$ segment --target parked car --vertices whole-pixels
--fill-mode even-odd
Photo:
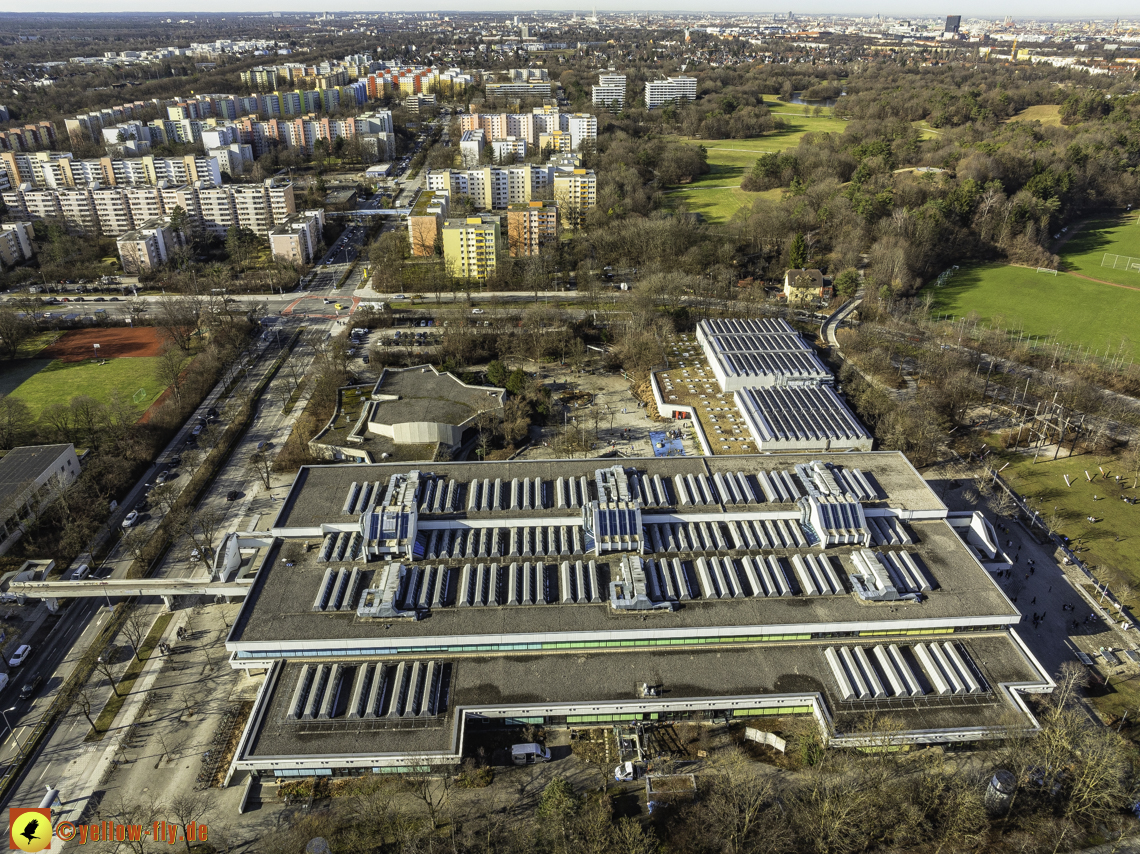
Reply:
[[[21,666],[30,655],[32,648],[29,644],[22,644],[16,651],[9,661],[9,667],[13,668]]]
[[[481,315],[485,313],[483,309],[478,308],[474,308],[473,310],[472,308],[472,314],[475,315]]]
[[[122,526],[124,528],[129,528],[133,526],[138,519],[139,515],[138,511],[133,510],[123,519]]]
[[[165,471],[160,472],[156,479],[155,484],[160,485],[165,484],[170,478],[170,471]]]
[[[198,548],[194,548],[190,554],[189,560],[192,562],[198,562],[201,558],[201,554]]]

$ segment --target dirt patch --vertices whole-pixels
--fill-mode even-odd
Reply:
[[[51,345],[40,352],[39,357],[55,359],[67,362],[85,361],[96,356],[100,358],[153,357],[162,355],[163,340],[158,330],[150,327],[134,328],[127,327],[99,329],[77,330],[68,332]],[[100,345],[96,351],[95,344]]]

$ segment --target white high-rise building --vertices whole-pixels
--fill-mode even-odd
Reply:
[[[627,81],[626,75],[614,73],[601,73],[599,77],[599,83],[592,88],[592,101],[594,105],[607,107],[619,110],[624,107]]]
[[[697,93],[697,78],[682,76],[668,78],[664,80],[647,82],[645,90],[645,104],[648,109],[653,109],[669,103],[673,103],[685,100],[695,100]]]

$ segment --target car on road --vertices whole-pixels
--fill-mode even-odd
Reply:
[[[19,695],[19,700],[27,700],[32,698],[37,693],[42,681],[42,677],[38,675],[34,675],[26,681],[21,688]]]
[[[197,436],[201,434],[204,425],[200,423],[195,425],[191,432],[191,436]]]
[[[160,485],[164,484],[169,480],[171,476],[169,471],[161,471],[157,477],[155,483],[156,485]]]
[[[139,517],[139,512],[133,510],[123,519],[122,526],[124,528],[130,528],[135,524]]]
[[[402,293],[398,293],[393,296],[393,299],[407,299],[407,298],[406,294]]]
[[[23,644],[18,648],[14,654],[9,660],[9,667],[15,668],[22,665],[30,655],[32,650],[31,646],[27,644]]]
[[[334,306],[336,310],[341,310],[345,309],[343,304],[338,302],[339,303],[335,303],[335,306]]]
[[[483,309],[478,308],[474,308],[473,310],[472,308],[472,314],[475,315],[481,315],[485,313]]]
[[[182,460],[181,455],[176,455],[170,459],[170,466],[177,466],[181,464]],[[163,473],[168,474],[169,473]]]
[[[232,502],[238,499],[240,494],[238,490],[229,490],[226,495],[226,502]]]
[[[80,580],[86,577],[90,574],[90,566],[87,564],[81,564],[71,575],[71,580]]]
[[[326,299],[323,300],[323,304],[332,304],[332,300],[326,298]]]

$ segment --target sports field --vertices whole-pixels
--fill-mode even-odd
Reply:
[[[1038,273],[1031,268],[994,264],[963,268],[942,287],[931,291],[935,296],[934,310],[960,317],[976,313],[982,322],[1065,343],[1100,348],[1119,348],[1123,336],[1133,343],[1140,337],[1136,319],[1140,316],[1140,290],[1133,291],[1086,280],[1073,275]]]
[[[1140,289],[1140,225],[1137,213],[1133,212],[1124,217],[1114,217],[1090,222],[1081,227],[1079,231],[1061,247],[1060,253],[1063,261],[1062,269],[1093,278]],[[1118,257],[1107,259],[1108,266],[1104,266],[1106,255]]]
[[[1088,224],[1060,248],[1063,271],[1056,276],[1029,268],[998,264],[978,265],[962,269],[941,288],[930,288],[935,297],[935,310],[961,317],[975,312],[983,322],[1000,324],[1004,328],[1103,351],[1107,346],[1116,351],[1124,338],[1126,349],[1140,345],[1140,273],[1100,266],[1106,252],[1140,258],[1140,229],[1133,216],[1125,223],[1118,219]]]
[[[44,408],[57,403],[67,404],[73,397],[83,395],[107,403],[117,394],[128,401],[141,415],[164,391],[155,377],[162,342],[159,333],[153,328],[109,328],[71,331],[63,334],[37,337],[38,352],[27,351],[33,358],[19,359],[0,363],[0,392],[25,401],[36,418]],[[97,342],[99,359],[94,358]]]
[[[42,369],[27,378],[11,392],[12,396],[26,401],[35,418],[45,408],[56,403],[68,403],[73,396],[88,396],[104,403],[109,402],[117,391],[120,396],[130,401],[141,415],[157,398],[163,389],[155,379],[158,357],[139,357],[107,360],[104,365],[94,361],[78,362],[27,360],[43,365]],[[3,369],[6,375],[12,363],[5,363]]]
[[[727,220],[742,206],[750,205],[756,198],[764,196],[779,198],[781,190],[774,190],[763,193],[749,193],[740,189],[740,183],[762,153],[783,151],[797,146],[807,132],[842,132],[847,122],[826,115],[816,118],[797,115],[795,106],[788,106],[786,115],[781,108],[772,110],[788,124],[785,128],[757,138],[717,140],[685,139],[687,143],[704,146],[708,152],[709,173],[700,177],[691,184],[670,192],[671,199],[681,202],[691,211],[701,213],[708,221],[721,222]]]

